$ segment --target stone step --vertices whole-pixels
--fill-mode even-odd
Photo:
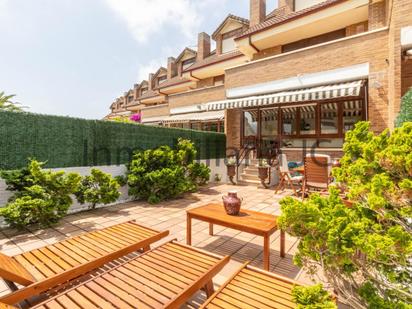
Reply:
[[[253,181],[257,181],[260,182],[260,180],[258,176],[256,175],[251,175],[243,173],[240,175],[240,179],[249,181],[249,180]]]
[[[241,180],[241,178],[238,182],[238,184],[250,185],[254,185],[259,186],[261,185],[261,182],[259,181],[249,180],[245,181],[247,180]]]
[[[245,168],[243,171],[243,173],[249,175],[258,176],[258,170],[256,169]]]

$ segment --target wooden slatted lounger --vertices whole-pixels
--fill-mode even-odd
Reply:
[[[246,263],[217,290],[201,307],[204,309],[240,309],[284,309],[295,308],[296,304],[293,300],[291,294],[293,287],[298,284],[291,279],[268,272],[250,266]]]
[[[41,283],[42,289],[44,290],[74,278],[114,260],[139,250],[150,250],[150,245],[168,235],[170,231],[159,232],[155,230],[141,226],[131,221],[102,229],[82,234],[62,241],[54,244],[11,257],[0,253],[0,275],[12,291],[18,290],[15,283],[25,286]]]
[[[208,296],[213,295],[213,278],[229,261],[229,256],[222,257],[172,241],[125,262],[103,273],[88,277],[85,281],[75,280],[47,294],[48,299],[32,308],[62,309],[67,308],[74,309],[85,308],[89,309],[100,308],[119,308],[123,309],[132,308],[146,309],[151,308],[178,308],[200,289],[204,287]],[[14,305],[37,294],[33,286],[29,286],[4,297],[0,298],[0,303]]]

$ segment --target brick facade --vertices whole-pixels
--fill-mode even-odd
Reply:
[[[291,78],[304,74],[316,73],[365,63],[369,63],[368,94],[368,118],[371,122],[374,131],[379,132],[386,128],[392,128],[400,106],[400,98],[412,84],[412,60],[403,59],[400,43],[400,28],[412,25],[412,0],[377,0],[365,5],[366,21],[344,24],[340,29],[283,45],[274,46],[252,54],[250,62],[238,66],[225,68],[224,85],[214,87],[216,76],[200,75],[205,77],[196,81],[196,90],[183,90],[178,93],[168,95],[167,102],[163,107],[149,108],[142,108],[143,117],[169,115],[170,109],[222,100],[226,99],[226,90],[234,88]],[[281,9],[276,10],[267,16],[264,12],[266,8],[266,0],[251,0],[250,28],[265,24],[272,14],[274,18],[280,18],[282,14],[293,14],[294,0],[280,0]],[[216,52],[210,52],[210,36],[204,32],[198,35],[198,53],[193,52],[197,63],[209,65],[208,59],[225,56],[221,54],[222,33],[217,29],[212,37],[216,42]],[[228,145],[240,147],[241,124],[241,111],[227,110],[225,123]],[[169,58],[168,75],[169,79],[177,71],[178,76],[182,76],[182,66],[174,62],[174,58]],[[248,23],[244,21],[239,24],[240,28],[228,31],[248,31]],[[196,70],[192,78],[196,77]],[[240,18],[233,16],[235,20]]]
[[[222,86],[218,86],[200,89],[174,95],[169,95],[169,106],[171,109],[174,108],[193,105],[214,101],[221,100],[225,99],[225,89],[223,85]]]
[[[143,119],[145,118],[161,116],[165,116],[169,115],[169,105],[165,104],[164,105],[160,105],[151,107],[142,108],[141,111]]]
[[[288,54],[276,56],[268,59],[264,59],[250,64],[235,68],[226,71],[226,88],[232,88],[298,76],[298,74],[313,73],[364,63],[370,63],[370,84],[376,85],[375,81],[379,83],[383,87],[378,89],[370,87],[369,92],[369,118],[374,119],[373,124],[373,128],[377,131],[382,130],[388,126],[388,95],[386,90],[388,82],[388,65],[386,61],[388,53],[388,30],[383,30],[378,32],[361,35],[357,37],[352,37],[341,40],[337,42],[304,50],[296,51]]]

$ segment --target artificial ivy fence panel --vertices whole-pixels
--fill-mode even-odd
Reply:
[[[88,120],[75,118],[27,113],[19,113],[0,111],[0,169],[15,169],[25,166],[28,158],[34,158],[40,161],[47,161],[46,167],[63,167],[86,166],[113,165],[128,163],[133,152],[138,149],[145,150],[164,145],[175,146],[179,137],[192,140],[195,144],[198,151],[198,159],[206,159],[223,158],[225,155],[226,139],[224,134],[219,133],[149,126],[94,120]]]

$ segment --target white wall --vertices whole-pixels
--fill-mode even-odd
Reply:
[[[226,171],[226,167],[223,159],[212,159],[208,160],[201,160],[200,162],[207,164],[211,169],[210,181],[213,182],[216,174],[220,175],[222,179],[221,181],[222,183],[227,181]],[[125,165],[114,165],[110,166],[99,166],[95,168],[102,170],[103,172],[111,174],[113,176],[125,175],[127,169]],[[68,168],[56,168],[50,170],[57,171],[61,171],[78,173],[83,176],[88,175],[93,167],[70,167]],[[6,191],[6,185],[4,180],[0,179],[0,207],[4,207],[8,199],[12,196],[12,192]],[[74,198],[73,200],[74,202],[70,208],[68,213],[73,213],[88,209],[88,204],[83,205],[79,204]],[[121,188],[121,195],[119,199],[114,204],[123,203],[130,200],[127,192],[128,190],[126,185],[125,187]],[[2,218],[0,218],[0,227],[3,222]]]

